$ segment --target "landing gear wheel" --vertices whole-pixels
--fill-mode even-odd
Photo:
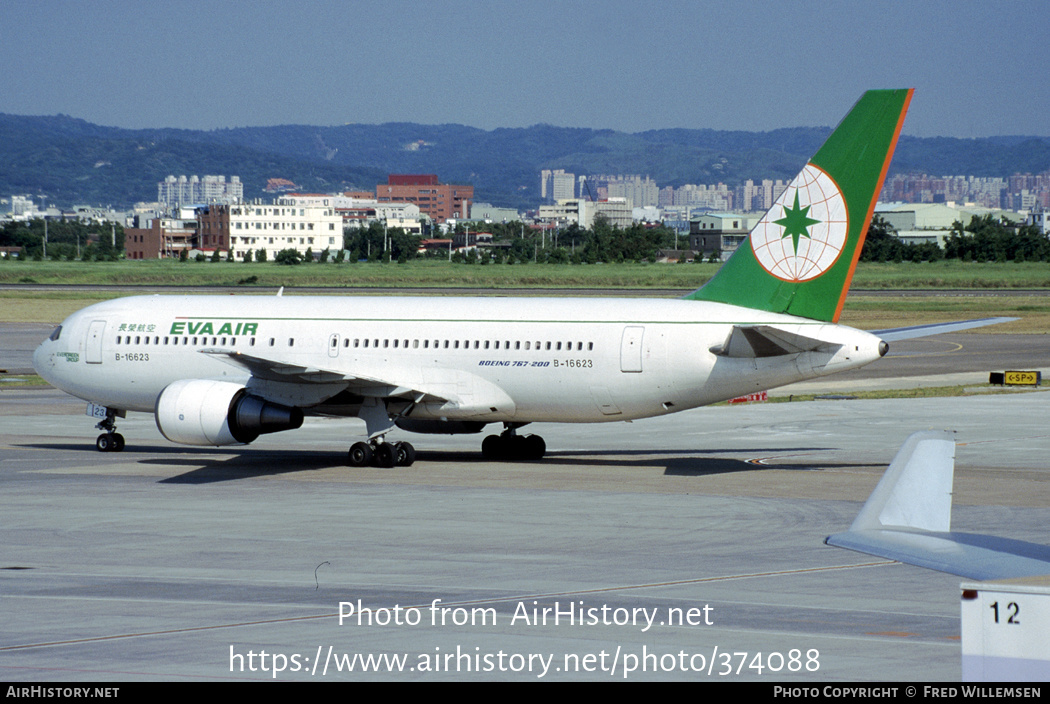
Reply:
[[[96,447],[99,452],[119,452],[123,450],[125,446],[125,440],[123,436],[116,432],[116,427],[115,420],[118,416],[124,417],[125,413],[117,409],[106,407],[106,417],[94,426],[98,429],[106,431],[96,439]]]
[[[522,457],[525,459],[532,460],[539,460],[543,458],[546,450],[545,442],[540,435],[530,435],[524,438]]]
[[[524,436],[504,434],[502,435],[491,435],[485,438],[482,445],[482,453],[485,458],[491,460],[541,460],[546,452],[546,445],[541,436],[535,435]]]
[[[415,457],[415,449],[409,442],[397,442],[395,448],[395,458],[396,466],[410,466],[414,463]]]
[[[348,453],[348,464],[353,467],[363,467],[371,464],[373,457],[373,452],[372,447],[367,443],[363,442],[359,442],[352,445]]]
[[[490,460],[494,460],[503,459],[505,452],[505,444],[500,436],[494,435],[489,435],[484,440],[482,446],[483,458]]]
[[[118,433],[104,433],[96,438],[96,447],[99,452],[119,452],[123,450],[125,446],[125,440],[123,436]]]
[[[383,443],[376,446],[373,457],[374,463],[377,467],[387,468],[391,468],[396,465],[397,457],[397,451],[393,443]]]

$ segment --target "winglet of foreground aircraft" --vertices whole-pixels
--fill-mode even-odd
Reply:
[[[51,384],[89,402],[88,413],[99,419],[97,449],[108,452],[125,446],[114,425],[128,410],[154,412],[159,430],[171,441],[192,445],[245,444],[263,434],[298,428],[306,415],[355,416],[365,421],[368,438],[349,448],[349,465],[411,465],[415,452],[410,443],[384,441],[394,427],[421,433],[478,433],[488,424],[501,423],[504,430],[483,440],[482,452],[491,459],[540,459],[547,449],[541,437],[516,432],[531,422],[611,422],[667,414],[868,364],[887,353],[887,342],[875,334],[836,325],[913,91],[877,90],[865,94],[718,273],[704,287],[680,300],[629,299],[189,296],[130,297],[96,304],[69,316],[34,353],[35,369]],[[909,329],[905,337],[923,336],[937,330]]]

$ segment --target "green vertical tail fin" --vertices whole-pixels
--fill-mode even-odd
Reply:
[[[718,302],[825,321],[838,321],[913,91],[912,89],[867,91],[736,251],[709,282],[685,298]]]

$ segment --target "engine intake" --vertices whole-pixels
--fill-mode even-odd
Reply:
[[[244,386],[228,382],[204,380],[181,380],[168,385],[158,397],[155,408],[156,423],[162,434],[173,442],[190,445],[211,445],[248,444],[263,434],[299,428],[303,422],[303,413],[301,409],[274,403],[250,394]]]

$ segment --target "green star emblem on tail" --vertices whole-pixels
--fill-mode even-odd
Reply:
[[[791,236],[795,253],[797,257],[800,237],[804,236],[809,239],[810,235],[807,229],[810,225],[819,224],[819,220],[807,217],[811,206],[800,207],[799,194],[796,190],[793,207],[784,209],[785,216],[774,223],[785,228],[781,238]]]

